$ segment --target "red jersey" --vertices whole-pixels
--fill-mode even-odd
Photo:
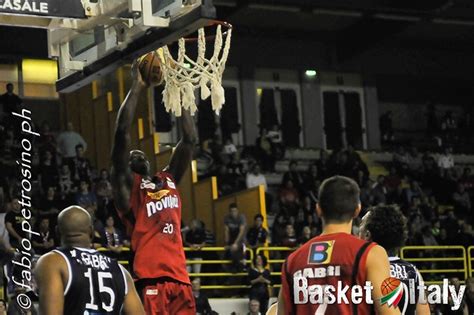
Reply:
[[[371,305],[367,304],[365,295],[372,296],[369,287],[365,290],[366,280],[366,261],[369,250],[375,245],[345,233],[335,233],[316,237],[307,242],[301,247],[290,255],[283,266],[282,273],[282,291],[285,304],[285,315],[303,314],[350,315],[357,314],[362,315],[371,314]],[[352,303],[352,288],[355,284],[361,286],[362,295],[361,302],[356,305]],[[343,293],[347,298],[339,298]]]
[[[135,173],[130,198],[130,209],[133,215],[131,220],[127,215],[123,218],[131,238],[131,244],[135,254],[133,267],[135,275],[140,279],[151,279],[163,277],[168,277],[183,283],[190,284],[187,272],[181,232],[181,199],[172,176],[166,172],[157,172],[155,176],[163,183],[162,187],[157,187],[155,183]]]

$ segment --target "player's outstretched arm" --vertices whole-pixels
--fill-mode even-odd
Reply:
[[[124,268],[123,270],[125,273],[127,281],[128,291],[127,295],[125,297],[123,308],[123,314],[126,315],[145,315],[145,312],[139,297],[135,288],[134,282],[133,281],[129,273]]]
[[[138,70],[138,63],[134,62],[132,66],[132,74],[133,80],[132,85],[127,95],[118,112],[115,129],[111,160],[112,160],[111,179],[111,183],[113,187],[114,200],[119,211],[128,212],[129,204],[130,192],[132,184],[132,175],[129,166],[130,127],[131,127],[141,91],[146,87]]]
[[[367,279],[371,283],[373,287],[372,294],[372,298],[374,302],[375,310],[377,314],[390,315],[401,315],[399,308],[391,308],[386,305],[388,304],[381,305],[382,292],[381,291],[381,285],[384,280],[390,277],[390,266],[388,256],[384,248],[378,245],[376,245],[369,251],[366,263]]]
[[[194,148],[197,141],[197,135],[193,118],[187,109],[182,111],[182,116],[178,118],[178,121],[181,126],[182,133],[182,137],[178,143],[174,151],[169,164],[164,170],[168,172],[173,176],[176,183],[179,183],[182,177],[189,166],[192,160],[193,156]]]
[[[57,254],[51,252],[41,257],[38,261],[34,270],[34,276],[39,292],[39,302],[40,314],[45,315],[52,315],[63,314],[64,310],[64,293],[65,285],[69,276],[67,266],[65,260]]]

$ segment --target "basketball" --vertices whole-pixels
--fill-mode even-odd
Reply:
[[[400,280],[396,278],[391,277],[384,280],[381,285],[381,289],[382,293],[384,296],[396,289],[400,284]]]
[[[139,70],[143,80],[147,85],[152,86],[160,85],[163,81],[163,77],[161,69],[161,60],[155,50],[141,57],[139,64]]]

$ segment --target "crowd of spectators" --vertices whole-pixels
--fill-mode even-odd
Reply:
[[[442,112],[436,108],[435,104],[431,103],[427,107],[425,115],[425,123],[426,127],[423,134],[421,135],[422,139],[425,143],[430,143],[432,149],[450,146],[456,148],[461,152],[468,152],[472,153],[472,149],[474,129],[474,123],[472,117],[473,113],[470,107],[465,108],[462,114],[449,109]],[[403,130],[398,130],[394,127],[394,116],[392,111],[388,110],[379,117],[379,125],[382,145],[387,148],[393,148],[395,145],[414,140],[412,138],[407,141],[403,139]],[[414,136],[417,131],[412,131],[411,135]],[[396,126],[398,121],[395,121]]]

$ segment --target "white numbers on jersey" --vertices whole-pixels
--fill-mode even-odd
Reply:
[[[104,293],[110,296],[110,304],[108,305],[103,302],[101,306],[103,310],[109,312],[113,312],[113,306],[115,302],[115,294],[113,290],[109,287],[104,284],[104,279],[112,279],[112,274],[109,272],[102,272],[98,271],[98,278],[99,292]],[[91,299],[90,303],[85,304],[86,309],[95,310],[99,309],[98,305],[94,304],[94,297],[95,293],[94,289],[92,276],[92,272],[91,268],[88,268],[88,271],[84,273],[84,276],[89,279],[89,290]]]
[[[163,233],[168,234],[173,234],[174,230],[174,228],[173,224],[169,223],[165,223],[165,227],[163,229]]]

